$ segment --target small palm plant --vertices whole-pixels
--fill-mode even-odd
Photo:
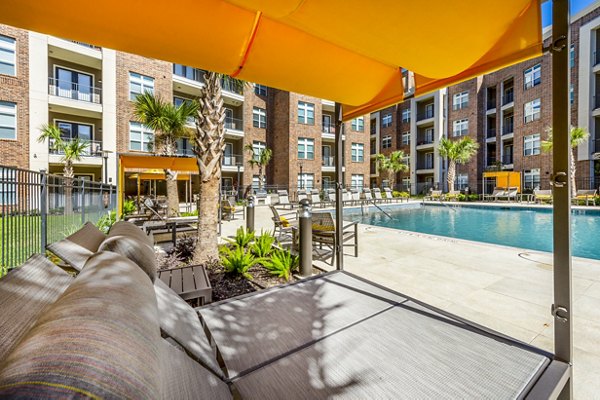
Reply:
[[[252,231],[246,231],[243,227],[239,227],[236,231],[236,236],[232,239],[225,239],[230,243],[244,248],[248,246],[248,244],[255,240],[255,233]]]
[[[289,282],[289,280],[293,271],[296,270],[299,264],[299,257],[292,254],[287,250],[283,249],[275,249],[272,253],[271,257],[263,262],[262,263],[265,268],[272,274]]]
[[[470,161],[470,160],[477,152],[479,145],[470,137],[466,136],[458,140],[451,140],[444,138],[440,139],[438,150],[441,157],[449,160],[447,177],[448,189],[450,191],[454,190],[454,185],[456,177],[456,164],[464,164]]]
[[[575,197],[576,191],[576,164],[575,149],[589,138],[589,134],[584,128],[576,127],[572,127],[570,131],[570,143],[571,149],[570,166],[571,172],[570,176],[571,182],[571,195]],[[552,130],[549,128],[547,140],[542,142],[542,149],[544,152],[551,153],[553,148]]]
[[[137,120],[155,132],[153,148],[156,153],[166,156],[174,156],[176,153],[176,142],[178,137],[190,137],[192,130],[187,126],[189,118],[196,115],[199,107],[197,101],[186,101],[178,106],[163,100],[152,93],[147,92],[136,97],[134,104],[134,115]],[[167,213],[169,216],[178,215],[179,211],[179,203],[177,185],[177,173],[170,169],[165,169],[166,184],[167,192]]]
[[[72,212],[72,183],[74,176],[74,169],[73,165],[75,161],[80,161],[83,156],[88,154],[89,150],[89,142],[78,138],[74,138],[66,140],[62,137],[60,129],[54,124],[47,124],[42,126],[41,133],[37,141],[41,143],[48,139],[49,145],[49,149],[59,154],[63,154],[61,160],[64,164],[63,168],[65,193],[65,213],[68,214]]]
[[[253,279],[253,276],[248,272],[250,268],[259,263],[265,262],[265,260],[257,257],[248,248],[236,245],[231,248],[225,246],[221,247],[221,262],[226,272],[235,275],[240,275],[248,279]]]
[[[404,161],[405,155],[403,151],[400,150],[392,152],[387,158],[384,154],[376,154],[376,161],[378,165],[378,168],[387,173],[387,179],[393,191],[395,187],[396,177],[397,173],[402,172],[408,171],[409,167]]]
[[[263,179],[264,175],[264,170],[269,163],[272,157],[272,149],[266,148],[260,152],[256,152],[252,144],[246,144],[245,149],[251,153],[251,157],[248,163],[253,167],[258,167],[259,190],[262,190]]]
[[[263,258],[268,257],[272,253],[273,249],[273,245],[275,242],[275,238],[269,230],[265,232],[261,231],[261,235],[256,238],[252,247],[252,252],[258,257]]]

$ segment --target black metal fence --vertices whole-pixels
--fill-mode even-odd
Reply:
[[[13,267],[23,263],[32,253],[43,253],[46,244],[62,239],[77,230],[87,221],[95,223],[104,215],[116,208],[116,187],[83,179],[66,179],[62,176],[4,166],[0,166],[0,266],[4,269]]]

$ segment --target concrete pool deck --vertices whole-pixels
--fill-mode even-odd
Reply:
[[[345,252],[344,265],[346,270],[440,308],[546,350],[552,351],[553,323],[550,311],[552,300],[552,255],[548,253],[449,238],[445,238],[374,226],[359,224],[359,257],[352,257],[350,249]],[[600,261],[574,257],[573,262],[574,366],[575,397],[579,399],[600,399]],[[270,208],[258,206],[255,211],[255,230],[273,230]],[[245,221],[239,219],[223,223],[223,236],[232,235]],[[314,262],[317,266],[330,270],[331,266],[321,262]]]

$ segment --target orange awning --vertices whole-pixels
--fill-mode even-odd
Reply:
[[[198,174],[198,168],[195,157],[174,157],[160,156],[152,154],[145,155],[139,154],[119,154],[119,165],[124,171],[150,173],[151,174],[156,173],[163,174],[162,170],[167,169],[179,172],[186,172],[194,174]]]
[[[402,67],[414,73],[415,94],[422,94],[541,54],[542,48],[540,0],[506,0],[501,2],[476,0],[384,1],[344,0],[154,0],[136,1],[102,0],[83,2],[79,0],[1,0],[0,5],[0,22],[40,32],[150,57],[233,75],[245,80],[277,88],[328,99],[344,104],[344,119],[353,118],[403,100],[405,91],[402,81]]]

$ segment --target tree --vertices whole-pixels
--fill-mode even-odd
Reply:
[[[450,140],[446,138],[441,138],[439,145],[438,150],[441,157],[449,161],[447,177],[448,189],[450,191],[454,190],[454,184],[456,177],[456,164],[464,164],[470,161],[470,160],[477,152],[479,145],[470,137],[466,136],[458,140]]]
[[[194,256],[194,262],[202,263],[219,258],[217,238],[219,186],[221,175],[221,163],[225,145],[224,130],[225,110],[223,106],[222,91],[222,75],[212,72],[206,72],[204,76],[204,85],[201,89],[199,100],[199,108],[196,121],[196,128],[193,138],[200,179],[198,210],[198,238]],[[242,88],[244,83],[238,80],[227,78],[228,87]]]
[[[408,171],[409,167],[404,161],[405,155],[403,151],[400,150],[392,152],[387,158],[384,154],[376,154],[376,160],[379,169],[387,172],[387,178],[393,191],[395,187],[396,176],[398,172]]]
[[[198,110],[198,103],[195,101],[186,101],[178,106],[173,105],[171,102],[167,102],[149,92],[136,96],[134,104],[134,115],[138,121],[154,131],[155,135],[154,142],[154,149],[157,154],[168,156],[174,156],[176,153],[176,142],[178,137],[190,136],[191,129],[186,126],[190,117],[194,117]],[[179,215],[179,203],[177,183],[177,172],[170,169],[164,169],[167,191],[167,216]]]
[[[587,140],[590,134],[583,128],[577,127],[571,127],[570,134],[570,145],[571,147],[570,164],[571,194],[573,197],[576,193],[576,162],[575,149],[581,144]],[[542,141],[542,149],[544,152],[551,153],[553,148],[552,130],[549,128],[547,140]]]
[[[70,214],[72,211],[72,184],[74,176],[73,162],[81,160],[82,156],[89,153],[89,143],[79,138],[74,138],[66,140],[62,138],[60,129],[55,124],[47,124],[42,126],[41,133],[37,141],[41,143],[48,139],[49,145],[49,149],[59,154],[63,154],[61,160],[64,164],[63,171],[64,175],[65,201],[65,214]]]
[[[258,166],[259,190],[262,190],[263,178],[264,174],[262,173],[270,161],[272,157],[272,150],[268,148],[256,153],[252,144],[247,144],[244,148],[251,153],[251,157],[248,163],[253,167]]]

